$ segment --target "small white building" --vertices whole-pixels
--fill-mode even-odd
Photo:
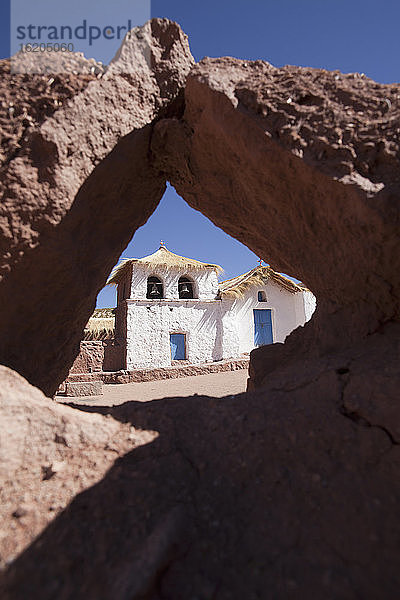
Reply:
[[[171,366],[176,361],[186,361],[193,364],[239,358],[257,346],[277,342],[283,342],[290,332],[310,319],[315,307],[315,298],[309,290],[265,266],[259,266],[244,274],[223,282],[217,280],[223,268],[214,264],[208,264],[176,255],[161,245],[157,252],[144,258],[124,260],[112,273],[108,283],[117,286],[117,302],[115,326],[115,338],[123,347],[125,368],[128,370]]]

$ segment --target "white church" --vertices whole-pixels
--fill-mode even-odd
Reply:
[[[111,275],[108,284],[117,285],[117,306],[115,310],[115,338],[123,346],[125,369],[129,370],[172,366],[182,360],[192,365],[242,357],[258,346],[278,342],[283,342],[290,332],[310,319],[315,308],[316,300],[312,293],[301,284],[297,284],[266,266],[259,266],[246,273],[222,282],[217,281],[223,268],[215,264],[208,264],[174,254],[162,244],[154,254],[138,259],[127,259],[117,266]]]

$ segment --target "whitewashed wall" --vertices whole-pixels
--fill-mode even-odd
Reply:
[[[316,308],[316,298],[312,293],[312,292],[307,290],[303,292],[304,307],[305,317],[305,321],[311,320],[310,319]]]
[[[164,295],[166,299],[179,299],[178,288],[178,281],[180,277],[187,277],[194,282],[194,286],[195,296],[203,300],[214,300],[218,293],[218,280],[216,272],[212,269],[208,269],[204,271],[197,271],[169,270],[159,268],[152,270],[143,265],[138,264],[133,266],[130,296],[131,299],[141,299],[146,298],[147,288],[147,279],[151,276],[156,276],[163,282],[164,288]]]
[[[186,333],[186,359],[195,365],[223,359],[221,306],[222,302],[218,300],[127,300],[127,369],[164,367],[171,365],[170,339],[170,333]]]
[[[170,271],[159,269],[152,271],[140,264],[133,267],[132,279],[125,282],[130,298],[122,302],[117,312],[120,322],[126,329],[126,369],[166,367],[171,365],[170,333],[186,333],[186,358],[190,363],[197,364],[238,357],[254,349],[254,324],[253,309],[272,309],[273,342],[283,342],[289,333],[310,318],[315,308],[315,297],[309,292],[290,293],[271,280],[265,286],[255,286],[246,292],[243,298],[216,300],[218,292],[218,282],[216,273],[212,270],[186,273],[180,270]],[[157,276],[163,281],[165,300],[146,300],[147,280],[149,276]],[[188,276],[195,284],[195,294],[199,298],[183,300],[178,297],[178,281],[181,276]],[[265,291],[268,302],[258,302],[258,291]],[[118,299],[122,298],[122,294],[118,293]]]
[[[240,356],[242,352],[240,345],[240,325],[238,321],[236,313],[232,309],[234,303],[233,299],[222,298],[221,303],[222,329],[222,355],[224,359],[232,358],[236,358]]]
[[[255,286],[245,292],[243,297],[234,301],[232,308],[232,312],[238,324],[239,345],[240,353],[249,352],[254,348],[254,324],[253,309],[271,309],[273,338],[274,342],[284,342],[285,338],[297,327],[304,324],[311,316],[313,311],[312,297],[314,300],[315,309],[315,298],[310,291],[306,294],[311,294],[312,298],[307,296],[307,315],[305,308],[304,292],[291,293],[272,281],[268,281],[264,286]],[[267,302],[258,302],[258,291],[265,291],[267,298]]]

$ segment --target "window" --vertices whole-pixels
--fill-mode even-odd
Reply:
[[[193,281],[186,277],[180,277],[178,283],[178,288],[179,298],[182,299],[192,299],[195,297],[194,294],[194,285]]]
[[[146,298],[151,299],[162,299],[164,296],[163,289],[163,285],[160,279],[154,276],[150,276],[147,281],[147,291]]]
[[[186,360],[186,338],[185,334],[181,333],[170,333],[170,338],[171,360]]]
[[[258,291],[258,302],[267,302],[267,297],[265,291]]]

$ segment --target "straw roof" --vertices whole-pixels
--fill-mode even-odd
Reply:
[[[96,309],[86,325],[84,331],[83,340],[106,340],[114,337],[115,327],[115,322],[114,309],[110,308],[104,308],[100,309]]]
[[[118,285],[127,276],[134,265],[139,264],[155,268],[160,268],[168,270],[173,268],[181,270],[182,272],[193,271],[199,271],[209,269],[213,270],[217,273],[220,273],[224,270],[219,265],[200,262],[201,261],[180,256],[168,250],[165,246],[161,245],[156,252],[148,256],[139,259],[135,258],[131,259],[124,259],[112,272],[107,282],[107,285]]]
[[[116,308],[96,308],[90,318],[105,319],[110,318],[114,318]]]
[[[276,272],[271,268],[267,266],[258,266],[247,272],[234,278],[220,282],[220,293],[222,297],[242,297],[246,290],[254,286],[265,285],[268,280],[272,280],[286,290],[292,293],[296,293],[305,289],[306,289],[303,285],[297,284],[288,278],[281,274]]]

